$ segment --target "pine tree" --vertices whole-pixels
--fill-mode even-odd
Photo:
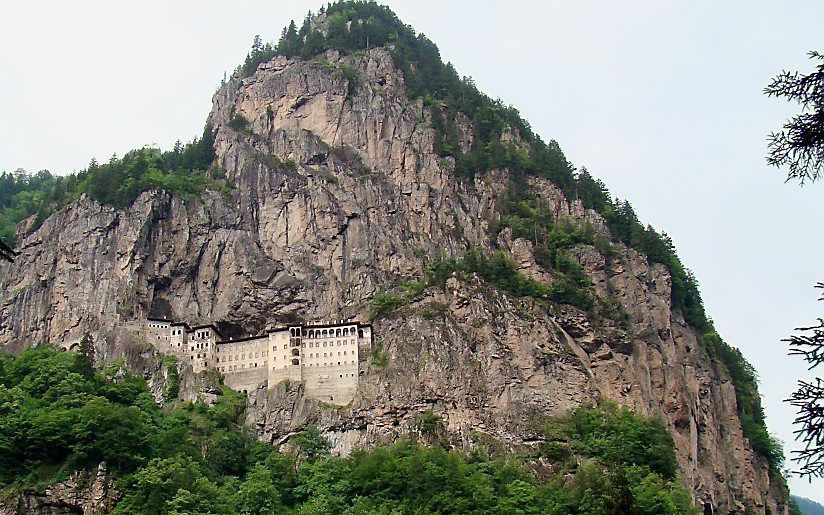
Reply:
[[[79,343],[78,353],[79,355],[79,361],[81,372],[86,376],[91,378],[94,374],[94,348],[91,337],[89,333],[84,333]]]
[[[789,399],[790,404],[799,409],[795,423],[801,427],[795,432],[806,447],[802,450],[793,451],[796,456],[795,460],[801,465],[799,472],[802,476],[817,477],[824,477],[824,380],[819,377],[813,382],[800,380],[798,388]],[[813,326],[798,328],[799,333],[784,340],[790,344],[790,354],[802,356],[811,369],[824,364],[824,317],[820,317]],[[824,289],[824,283],[817,283],[816,288]],[[818,300],[824,300],[823,296]]]
[[[786,122],[781,131],[771,133],[769,138],[767,162],[777,167],[789,166],[787,180],[797,180],[803,185],[805,181],[814,181],[821,177],[824,166],[824,54],[812,51],[810,57],[819,61],[815,71],[807,75],[785,71],[774,78],[764,91],[768,96],[782,97],[800,104],[802,112]]]

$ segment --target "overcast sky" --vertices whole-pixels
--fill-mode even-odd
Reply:
[[[812,70],[807,51],[823,49],[824,2],[698,1],[685,2],[633,1],[528,2],[405,0],[387,2],[403,20],[431,37],[462,75],[473,76],[481,90],[514,105],[545,140],[557,139],[571,161],[604,180],[616,196],[630,199],[642,220],[671,235],[685,264],[697,274],[708,311],[725,339],[740,348],[759,371],[770,429],[793,448],[792,408],[782,403],[805,370],[801,360],[787,357],[782,339],[796,326],[812,323],[824,310],[812,286],[824,280],[822,226],[824,215],[824,183],[803,187],[783,183],[783,174],[764,165],[765,137],[797,109],[793,106],[764,96],[761,89],[782,69]],[[4,6],[0,33],[0,170],[45,169],[60,174],[84,168],[93,156],[100,160],[150,143],[169,149],[176,139],[189,140],[200,133],[220,78],[242,61],[255,33],[273,41],[285,24],[322,5],[314,1],[205,1],[77,2],[14,2]],[[824,501],[824,482],[790,481],[794,493]]]

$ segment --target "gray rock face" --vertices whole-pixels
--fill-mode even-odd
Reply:
[[[28,492],[21,493],[7,499],[0,499],[0,515],[35,514],[61,515],[76,514],[108,513],[113,509],[120,495],[113,487],[113,481],[104,464],[100,464],[95,472],[79,471],[74,473],[66,480],[49,486],[41,493]]]
[[[386,50],[376,49],[344,58],[333,51],[308,63],[277,57],[246,78],[233,77],[215,95],[209,121],[216,131],[216,171],[234,186],[230,194],[209,191],[188,199],[159,191],[146,192],[121,212],[86,197],[56,214],[21,242],[22,254],[15,264],[0,264],[0,343],[13,352],[42,341],[70,343],[89,330],[95,337],[100,359],[140,354],[140,324],[146,316],[165,316],[200,323],[215,321],[253,333],[279,321],[365,317],[371,295],[420,275],[429,260],[495,244],[507,250],[525,274],[549,282],[553,276],[536,265],[530,242],[489,232],[507,184],[507,171],[492,171],[469,182],[455,179],[450,158],[439,158],[432,148],[434,135],[424,103],[406,98],[403,79]],[[470,447],[487,436],[514,448],[534,446],[537,436],[528,424],[533,416],[555,414],[603,396],[646,413],[660,414],[672,430],[683,475],[698,500],[724,512],[751,506],[781,514],[787,509],[779,483],[743,437],[731,381],[698,346],[696,335],[670,307],[671,282],[667,269],[616,243],[616,257],[609,264],[595,248],[583,244],[572,253],[592,279],[598,296],[613,296],[629,316],[628,331],[565,306],[547,310],[525,299],[514,299],[474,279],[451,278],[444,289],[432,288],[413,303],[375,323],[376,341],[353,403],[340,409],[305,399],[301,385],[283,383],[250,393],[247,418],[265,440],[280,444],[306,422],[318,423],[340,453],[416,431],[421,412],[431,409],[442,419],[455,444]],[[599,215],[565,199],[556,187],[544,179],[532,179],[532,189],[557,216],[609,234]],[[182,394],[193,399],[209,388],[184,374]],[[154,362],[145,370],[160,397],[162,368]],[[465,120],[457,121],[468,147],[472,132]]]

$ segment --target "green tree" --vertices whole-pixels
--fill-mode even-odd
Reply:
[[[245,514],[259,514],[278,513],[284,510],[280,494],[272,479],[272,474],[265,466],[259,465],[251,469],[233,498],[233,504],[238,513]]]
[[[322,457],[327,456],[331,447],[329,440],[322,436],[316,425],[308,425],[296,435],[292,439],[293,444],[297,447],[301,455],[307,462],[311,463]]]
[[[196,480],[204,478],[200,468],[191,458],[184,456],[177,456],[169,458],[152,460],[147,466],[136,472],[126,485],[125,492],[123,499],[117,506],[115,512],[124,514],[135,513],[160,514],[168,512],[169,504],[177,495],[180,490],[191,491]]]
[[[233,429],[217,431],[211,438],[205,451],[205,459],[215,474],[242,477],[245,473],[248,462],[249,448],[248,437],[243,432]]]
[[[804,445],[804,449],[795,452],[795,459],[800,465],[799,475],[810,477],[824,477],[824,382],[819,376],[813,381],[800,380],[797,388],[788,401],[799,410],[794,424],[800,426],[797,432],[799,438]],[[797,328],[798,333],[784,340],[790,344],[790,354],[801,356],[807,363],[810,369],[815,369],[824,363],[824,317],[820,317],[814,325]],[[824,289],[824,283],[817,283],[817,288]],[[824,295],[819,300],[824,302]]]
[[[89,333],[84,333],[79,343],[78,352],[81,369],[84,375],[91,377],[94,373],[94,352],[95,352],[91,337]]]
[[[171,500],[167,504],[169,514],[181,515],[214,513],[212,514],[225,513],[229,513],[229,507],[226,502],[222,497],[222,493],[215,484],[205,477],[199,477],[193,481],[191,485],[187,488],[180,488]],[[266,512],[246,512],[249,513],[268,513]]]
[[[800,104],[802,112],[786,122],[782,131],[771,133],[769,138],[767,162],[777,167],[788,167],[787,181],[796,180],[802,185],[807,181],[813,182],[821,178],[824,161],[824,54],[812,50],[808,55],[819,62],[813,72],[806,74],[784,71],[773,79],[763,92],[769,96],[782,97]],[[818,376],[813,382],[799,381],[798,388],[788,401],[799,410],[795,423],[800,426],[796,436],[804,443],[804,449],[797,451],[795,459],[800,465],[799,475],[811,477],[824,477],[824,381]],[[824,318],[819,318],[816,325],[798,328],[799,333],[786,339],[790,346],[790,354],[802,356],[811,369],[819,366],[824,360]],[[824,283],[818,283],[816,287],[824,289]],[[770,436],[762,434],[762,440]]]
[[[764,91],[769,96],[782,97],[798,103],[801,107],[801,113],[788,120],[780,131],[771,133],[769,138],[767,162],[777,167],[788,167],[787,180],[797,180],[803,185],[807,180],[814,181],[820,177],[824,163],[824,54],[812,50],[808,55],[819,62],[813,72],[806,74],[785,71],[774,78]]]

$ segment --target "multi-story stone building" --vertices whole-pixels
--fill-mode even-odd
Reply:
[[[247,392],[265,383],[270,387],[284,380],[304,382],[307,396],[337,404],[346,404],[353,398],[358,382],[360,357],[368,353],[372,340],[371,325],[350,321],[337,321],[315,324],[278,326],[260,335],[235,339],[224,339],[215,325],[210,324],[191,327],[185,323],[158,319],[148,319],[146,328],[148,341],[161,352],[172,354],[191,366],[196,373],[211,367],[225,376],[225,384],[235,389]]]

